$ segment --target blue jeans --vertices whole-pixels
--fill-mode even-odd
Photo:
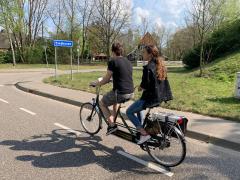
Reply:
[[[142,124],[142,123],[144,119],[144,113],[143,113],[145,101],[140,99],[136,101],[127,109],[126,113],[128,117],[135,126],[138,129],[143,127]],[[137,117],[136,115],[137,113]]]

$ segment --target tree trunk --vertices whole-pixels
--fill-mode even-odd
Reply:
[[[85,27],[83,23],[82,29],[83,27],[82,41],[82,46],[81,57],[81,61],[82,63],[84,59],[84,55],[85,43],[85,36],[86,38],[85,33]]]
[[[15,51],[13,45],[12,39],[13,38],[9,37],[10,45],[12,53],[13,62],[13,66],[16,66],[16,64]]]
[[[109,62],[110,58],[110,38],[108,38],[107,43],[107,48],[106,46],[107,50],[106,48],[106,54]]]
[[[203,40],[201,40],[201,44],[200,55],[200,72],[199,76],[202,77],[203,75],[203,68],[204,54],[204,49],[203,45],[204,47]]]

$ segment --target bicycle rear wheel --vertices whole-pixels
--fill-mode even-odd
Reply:
[[[165,141],[163,137],[163,136],[159,134],[155,138],[151,138],[150,142],[147,142],[145,146],[148,153],[157,163],[167,167],[173,167],[178,165],[184,161],[186,154],[186,145],[185,140],[181,132],[175,127],[173,127],[170,134],[165,135]],[[155,145],[158,144],[158,146]]]
[[[92,135],[96,134],[100,131],[101,127],[102,120],[101,119],[100,113],[97,111],[96,107],[95,107],[90,103],[83,103],[80,109],[80,121],[84,129],[88,134]]]

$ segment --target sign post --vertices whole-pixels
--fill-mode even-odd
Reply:
[[[73,80],[73,72],[72,59],[72,48],[70,48],[70,52],[71,66],[71,80]]]
[[[57,48],[55,46],[55,81],[57,78]]]
[[[72,62],[72,53],[73,41],[61,40],[55,40],[54,39],[53,44],[55,48],[55,79],[57,79],[57,47],[65,47],[70,48],[71,64],[71,80],[73,79],[73,75]]]
[[[78,73],[79,71],[79,67],[80,61],[79,63],[80,55],[80,40],[78,40],[77,52],[78,54]]]

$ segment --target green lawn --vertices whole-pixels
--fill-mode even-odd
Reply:
[[[0,70],[11,69],[30,69],[35,68],[33,69],[38,68],[46,68],[46,64],[17,64],[14,68],[12,64],[0,64]],[[79,69],[93,69],[106,68],[106,65],[102,64],[98,64],[94,63],[96,64],[81,64],[79,67]],[[59,70],[69,70],[71,69],[70,65],[63,64],[59,64],[58,67]],[[49,64],[49,68],[55,68],[55,65],[53,64]],[[73,65],[73,69],[76,70],[77,70],[77,65]]]
[[[195,76],[193,72],[186,71],[184,68],[169,68],[169,72],[168,74],[171,85],[173,91],[174,99],[168,106],[164,105],[167,108],[193,112],[208,115],[225,118],[231,120],[235,120],[240,122],[240,101],[233,98],[235,85],[235,78],[231,81],[220,81],[213,78],[200,78]],[[95,89],[88,86],[89,82],[95,80],[99,77],[103,76],[105,74],[102,72],[96,72],[92,73],[82,73],[74,74],[74,80],[70,81],[70,75],[60,75],[56,82],[53,76],[43,81],[57,86],[64,87],[81,90],[94,93]],[[142,71],[138,70],[134,70],[134,82],[136,86],[140,83]],[[102,93],[108,92],[111,88],[111,83],[102,89]],[[141,94],[137,92],[137,98]]]

